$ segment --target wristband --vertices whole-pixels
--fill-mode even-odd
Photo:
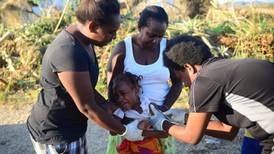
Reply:
[[[127,132],[127,127],[125,125],[125,131],[121,134],[118,135],[120,136],[124,136]]]

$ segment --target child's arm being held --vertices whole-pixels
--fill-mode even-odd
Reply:
[[[114,119],[116,119],[120,121],[124,124],[123,121],[124,120],[119,117],[115,115],[113,115]],[[112,131],[109,131],[110,135],[114,136],[118,135],[118,134]]]
[[[150,124],[148,120],[144,120],[140,122],[138,126],[138,128],[143,130],[142,136],[147,137],[165,138],[168,137],[168,133],[163,131],[154,130],[152,129],[152,125]]]
[[[143,130],[142,136],[147,137],[153,137],[160,138],[164,138],[168,137],[168,133],[163,131],[153,130]]]

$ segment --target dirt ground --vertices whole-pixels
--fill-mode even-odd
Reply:
[[[32,105],[31,103],[29,104],[24,104],[14,106],[8,105],[0,105],[0,154],[31,154],[35,153],[30,140],[25,123],[26,119],[30,112]],[[182,154],[239,154],[242,140],[242,130],[238,136],[233,142],[222,140],[216,140],[213,138],[207,136],[203,138],[199,144],[194,146],[181,143],[182,142],[176,142],[177,152],[175,153]],[[87,134],[87,139],[89,151],[90,154],[105,154],[107,142],[108,132],[101,128],[100,128],[90,121],[89,124]]]

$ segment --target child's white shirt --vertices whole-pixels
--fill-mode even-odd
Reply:
[[[130,118],[137,120],[141,120],[148,119],[151,115],[149,111],[149,106],[150,102],[148,98],[143,95],[140,96],[140,100],[141,104],[140,105],[143,111],[144,112],[140,113],[135,110],[122,111],[123,110],[119,108],[114,111],[113,114],[117,116],[122,119],[125,117]]]

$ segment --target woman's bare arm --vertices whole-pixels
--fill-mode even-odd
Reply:
[[[124,67],[125,49],[125,45],[123,41],[122,41],[118,43],[114,49],[108,61],[106,72],[108,89],[108,97],[111,103],[112,101],[113,103],[112,92],[112,79],[119,74],[123,72]]]
[[[124,66],[125,50],[125,45],[124,41],[120,41],[115,47],[108,61],[107,66],[106,72],[107,74],[107,84],[109,85],[110,81],[111,82],[112,77],[118,74],[123,72]]]
[[[161,111],[166,111],[172,107],[172,106],[175,102],[179,96],[182,90],[183,86],[180,80],[178,74],[177,76],[176,70],[172,69],[173,68],[168,68],[170,72],[171,86],[169,91],[165,97],[164,103],[163,104],[160,108]],[[167,47],[165,48],[169,48],[170,44],[170,42],[168,39],[167,43]],[[164,56],[164,64],[166,60],[167,60],[165,54]],[[162,53],[164,54],[166,53]]]
[[[171,82],[172,84],[169,91],[165,97],[164,104],[163,102],[163,106],[160,107],[160,110],[164,112],[165,111],[166,111],[172,107],[172,106],[175,102],[179,96],[182,90],[183,86],[181,82],[175,72],[175,70],[171,69],[169,69],[170,71]]]
[[[111,116],[98,105],[99,102],[96,102],[94,89],[92,87],[90,80],[89,72],[62,72],[57,74],[62,84],[72,98],[80,112],[84,114],[87,117],[92,120],[99,125],[104,128],[118,133],[121,134],[125,131],[125,127],[123,126],[121,122],[115,119]]]

